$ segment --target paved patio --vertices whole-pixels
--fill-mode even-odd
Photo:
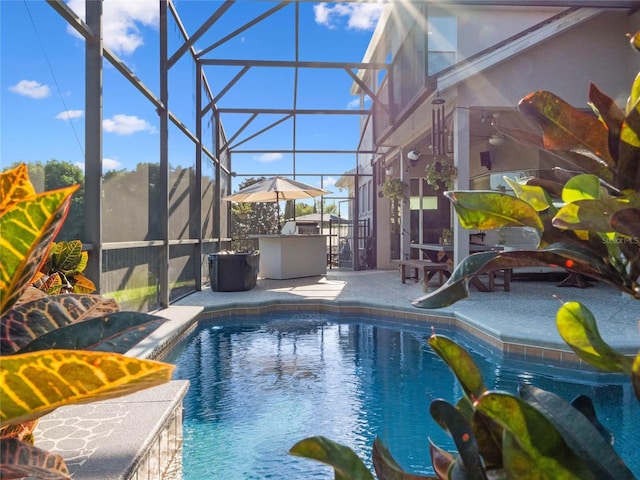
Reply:
[[[437,310],[425,310],[412,307],[411,302],[424,294],[421,283],[409,282],[401,284],[399,271],[349,271],[333,269],[323,276],[284,280],[258,279],[257,287],[245,292],[215,292],[208,288],[190,295],[174,304],[169,310],[190,307],[202,307],[205,312],[277,304],[328,305],[350,307],[369,307],[418,314],[454,317],[463,324],[479,330],[505,343],[569,350],[555,328],[555,314],[563,301],[580,301],[595,315],[602,337],[611,345],[629,354],[637,353],[640,348],[640,302],[608,286],[597,282],[590,288],[558,287],[555,281],[512,281],[511,291],[479,292],[472,288],[469,297],[449,307]]]

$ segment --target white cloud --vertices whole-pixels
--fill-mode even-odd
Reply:
[[[36,81],[30,80],[20,80],[16,85],[9,87],[9,90],[20,95],[21,95],[36,99],[41,99],[47,97],[50,93],[50,89],[47,85],[43,85]]]
[[[349,101],[347,105],[347,109],[353,109],[351,110],[360,109],[360,97],[356,97]],[[371,103],[371,99],[369,96],[365,96],[364,99],[364,108],[368,108],[368,107]]]
[[[55,116],[56,119],[65,120],[69,120],[79,118],[83,116],[83,110],[67,110],[61,112]]]
[[[330,29],[336,29],[339,21],[345,16],[347,20],[347,28],[355,30],[373,30],[384,8],[384,3],[338,3],[331,6],[324,2],[314,5],[315,22],[319,24],[323,25]]]
[[[336,28],[330,24],[331,7],[326,6],[328,5],[325,2],[314,5],[314,9],[315,19],[316,23],[326,26],[329,28]]]
[[[130,54],[145,43],[138,27],[138,24],[150,27],[157,27],[159,22],[159,4],[157,0],[137,0],[133,1],[111,0],[103,0],[103,39],[106,46],[118,54]],[[85,0],[68,0],[68,6],[82,18],[85,19]],[[70,26],[66,29],[71,33],[77,35],[74,29]]]
[[[102,160],[102,164],[103,170],[115,170],[119,168],[122,164],[118,161],[114,159],[108,158],[103,158]]]
[[[131,116],[123,114],[115,114],[112,118],[103,120],[103,127],[104,131],[117,134],[118,135],[130,135],[142,131],[146,131],[150,133],[155,133],[156,129],[144,119],[141,119],[136,116]]]
[[[335,184],[337,180],[336,178],[330,176],[325,178],[324,179],[323,188],[327,189],[333,186],[335,186]]]
[[[359,109],[360,105],[360,99],[358,98],[353,98],[347,105],[347,109],[354,110]]]
[[[253,158],[257,159],[256,160],[261,162],[266,163],[277,161],[283,158],[283,155],[279,153],[266,153],[261,155]]]

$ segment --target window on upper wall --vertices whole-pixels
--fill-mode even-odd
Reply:
[[[427,37],[428,51],[428,75],[433,75],[455,64],[457,47],[457,19],[454,17],[428,17],[428,33]]]

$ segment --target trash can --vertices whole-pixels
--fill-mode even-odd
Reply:
[[[214,291],[226,292],[250,290],[256,286],[259,266],[259,251],[249,252],[223,252],[209,254],[209,270],[211,289]]]

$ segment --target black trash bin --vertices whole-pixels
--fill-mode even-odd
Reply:
[[[214,291],[228,292],[235,291],[245,291],[254,288],[256,284],[259,266],[259,251],[252,252],[220,252],[209,255],[209,269],[211,288]]]

